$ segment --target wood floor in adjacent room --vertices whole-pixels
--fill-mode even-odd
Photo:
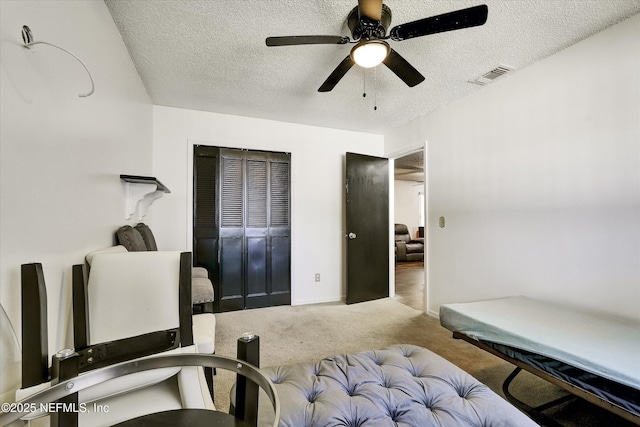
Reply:
[[[414,261],[412,262],[397,262],[395,268],[395,295],[394,299],[406,305],[419,310],[424,311],[424,296],[425,284],[424,261]]]

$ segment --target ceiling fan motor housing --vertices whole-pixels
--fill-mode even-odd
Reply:
[[[363,38],[368,39],[374,39],[384,37],[391,22],[392,15],[391,10],[387,5],[382,4],[381,21],[374,20],[364,16],[360,16],[359,13],[358,7],[353,8],[347,17],[347,24],[352,34],[353,40],[359,40]]]

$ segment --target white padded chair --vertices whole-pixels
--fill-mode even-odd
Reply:
[[[120,246],[130,252],[145,251],[157,251],[158,249],[154,235],[149,226],[143,223],[139,223],[133,227],[127,225],[120,227],[115,234],[116,240]],[[213,284],[209,276],[208,270],[204,267],[194,266],[192,269],[192,301],[194,312],[206,312],[213,313],[213,303],[215,299]]]
[[[2,305],[0,305],[0,358],[2,373],[2,381],[0,381],[0,402],[9,402],[13,399],[15,392],[20,386],[21,379],[20,370],[21,361],[20,352],[20,347],[12,325]]]
[[[197,344],[199,353],[208,354],[215,354],[215,346],[216,319],[214,314],[205,310],[200,310],[200,313],[193,315],[192,322],[194,341]],[[110,253],[131,254],[130,258],[125,255],[120,255],[126,258],[118,258],[124,264],[128,263],[128,259],[134,259],[140,251],[128,251],[123,245],[118,245],[97,250],[87,254],[85,258],[86,264],[84,273],[78,273],[77,277],[88,274],[90,278],[91,267],[96,256]],[[198,267],[191,267],[191,298],[193,307],[195,307],[193,302],[198,298],[203,298],[200,294],[203,287],[206,289],[212,288],[211,283],[204,277],[208,277],[205,269]],[[213,380],[214,370],[210,368],[205,368],[205,375],[211,395],[213,396]],[[163,253],[163,251],[154,251],[154,253]],[[184,266],[185,270],[189,267]]]
[[[91,261],[91,271],[87,276],[85,264],[73,266],[73,311],[75,352],[80,355],[77,372],[61,375],[60,380],[109,365],[141,357],[145,358],[160,355],[204,352],[213,353],[212,339],[199,339],[194,343],[191,308],[191,253],[164,252],[115,252],[94,254]],[[107,426],[145,414],[173,409],[215,409],[201,367],[170,367],[132,374],[110,380],[80,392],[77,400],[87,404],[88,411],[77,414],[56,414],[61,417],[78,417],[60,421],[60,425]],[[18,400],[49,386],[49,382],[20,389],[16,394]],[[91,409],[109,407],[108,412]]]

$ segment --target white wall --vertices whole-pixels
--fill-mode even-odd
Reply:
[[[478,91],[473,95],[386,135],[387,151],[425,143],[428,156],[428,311],[435,315],[441,304],[523,294],[640,320],[640,116],[640,19],[638,15]],[[438,216],[446,216],[446,228],[438,228]]]
[[[99,1],[15,1],[1,0],[0,5],[0,87],[1,97],[0,106],[0,300],[20,338],[20,264],[38,262],[43,264],[48,295],[49,345],[51,351],[65,347],[64,329],[70,309],[71,265],[83,262],[86,252],[113,244],[113,231],[125,222],[123,190],[118,174],[150,174],[152,170],[152,109],[149,99],[105,4]],[[90,81],[82,66],[70,56],[50,46],[38,45],[29,50],[22,47],[21,28],[25,24],[30,27],[36,40],[53,43],[71,51],[86,63],[95,81],[95,93],[86,99],[77,96],[90,90]],[[5,389],[8,373],[4,364],[0,367],[0,392]]]
[[[424,184],[412,181],[394,180],[394,222],[407,225],[409,232],[412,237],[416,237],[417,230],[420,224],[420,199],[419,195],[424,189]]]
[[[192,224],[192,168],[193,144],[287,152],[291,152],[292,205],[291,209],[292,263],[292,304],[301,304],[341,300],[345,293],[343,276],[344,270],[344,159],[346,151],[381,156],[384,149],[382,136],[227,115],[155,106],[154,111],[154,175],[173,191],[154,204],[155,212],[152,225],[160,249],[191,250]],[[314,282],[315,273],[321,273],[321,283]]]

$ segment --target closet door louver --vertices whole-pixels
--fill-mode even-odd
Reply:
[[[275,162],[271,162],[271,186],[270,190],[271,200],[271,226],[289,226],[289,167],[289,163]]]
[[[243,172],[242,167],[243,159],[234,157],[230,157],[222,156],[222,227],[243,227]]]
[[[267,226],[267,162],[262,160],[247,160],[247,226],[250,227],[261,227],[263,228]]]
[[[203,157],[197,157],[195,161],[197,170],[202,171],[195,183],[195,198],[194,223],[195,227],[203,227],[205,228],[217,226],[216,220],[217,202],[216,198],[217,194],[217,177],[218,169],[217,165],[218,161],[217,157],[201,156]]]

